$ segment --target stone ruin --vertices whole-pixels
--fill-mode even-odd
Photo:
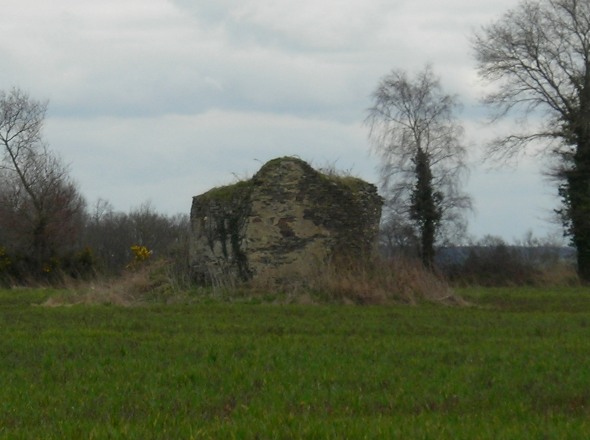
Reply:
[[[193,198],[191,213],[190,265],[198,283],[222,285],[254,279],[261,279],[278,283],[312,275],[336,257],[355,257],[365,258],[376,250],[376,241],[381,214],[382,200],[375,186],[357,178],[320,173],[301,160],[292,156],[270,160],[249,180],[211,190]]]

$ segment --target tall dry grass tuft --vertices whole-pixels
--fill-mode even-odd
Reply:
[[[358,304],[374,304],[401,303],[416,304],[420,302],[433,302],[451,304],[462,304],[463,302],[452,290],[445,280],[429,271],[418,261],[406,259],[385,260],[376,258],[368,261],[337,262],[328,266],[326,270],[319,272],[316,278],[311,280],[310,288],[314,291],[327,296],[331,299]]]
[[[115,278],[108,277],[98,278],[88,282],[79,282],[73,281],[66,285],[64,294],[49,298],[44,305],[49,306],[55,306],[85,304],[108,304],[127,307],[139,305],[151,302],[165,302],[174,294],[172,282],[168,276],[169,264],[162,259],[127,271]]]
[[[416,304],[422,302],[433,302],[458,305],[465,304],[453,291],[444,279],[425,269],[418,260],[400,259],[388,261],[377,258],[365,259],[367,260],[354,259],[334,261],[327,265],[318,265],[317,272],[309,276],[283,277],[278,281],[270,279],[257,279],[246,286],[251,294],[258,295],[263,292],[278,290],[285,294],[293,301],[335,302],[353,304],[378,304],[399,303]]]
[[[570,286],[580,286],[582,283],[578,275],[574,264],[566,262],[559,262],[545,268],[538,274],[534,281],[533,285],[543,287]]]

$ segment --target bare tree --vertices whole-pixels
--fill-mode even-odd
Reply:
[[[497,85],[496,90],[487,95],[486,102],[495,108],[495,118],[518,111],[526,118],[534,120],[533,127],[498,138],[490,146],[489,151],[492,156],[502,159],[520,154],[537,140],[545,144],[544,154],[557,159],[557,167],[553,174],[560,180],[559,192],[563,201],[563,209],[559,210],[566,230],[577,250],[578,273],[583,280],[590,281],[590,2],[577,0],[542,0],[538,1],[523,1],[497,21],[485,27],[475,35],[473,42],[480,78]]]
[[[75,185],[68,176],[68,170],[61,160],[50,151],[42,139],[42,130],[47,104],[32,100],[26,93],[14,88],[8,93],[0,92],[0,147],[2,151],[2,159],[0,163],[0,176],[2,187],[0,194],[0,228],[7,231],[2,237],[12,247],[38,269],[58,253],[74,245],[80,228],[85,204]]]
[[[463,232],[466,224],[464,214],[465,210],[471,209],[471,198],[460,190],[460,185],[468,170],[465,163],[466,150],[461,141],[463,130],[453,114],[459,105],[456,98],[443,92],[439,80],[428,65],[422,72],[418,73],[414,79],[410,79],[404,71],[395,70],[381,80],[373,95],[374,105],[370,110],[366,121],[370,128],[370,136],[374,143],[374,150],[381,158],[380,174],[382,186],[387,201],[385,217],[397,222],[402,221],[413,226],[413,231],[420,245],[419,253],[423,262],[427,267],[432,266],[435,244]]]

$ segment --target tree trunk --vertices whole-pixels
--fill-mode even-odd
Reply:
[[[434,249],[435,238],[436,228],[435,222],[431,219],[426,219],[424,224],[422,225],[421,236],[421,253],[422,261],[425,267],[429,269],[432,269],[434,265],[435,250]]]

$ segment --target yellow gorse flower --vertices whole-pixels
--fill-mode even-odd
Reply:
[[[146,246],[137,245],[133,245],[132,247],[131,245],[131,251],[133,252],[134,258],[134,262],[139,263],[139,262],[143,262],[147,260],[151,257],[152,253],[151,249],[150,251]]]

